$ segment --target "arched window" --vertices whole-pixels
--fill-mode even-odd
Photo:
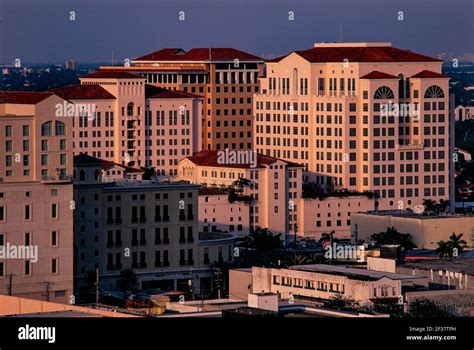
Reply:
[[[424,98],[444,98],[444,92],[440,87],[436,85],[432,85],[426,89],[424,96]]]
[[[297,95],[298,93],[298,72],[297,68],[294,68],[293,71],[293,95]]]
[[[389,87],[385,86],[381,86],[375,91],[374,95],[374,99],[392,99],[394,98],[394,94],[392,90]]]
[[[64,136],[66,132],[66,127],[64,123],[60,121],[56,121],[55,124],[55,135],[58,136]]]
[[[44,136],[51,136],[52,134],[52,121],[50,121],[43,123],[41,126],[41,135]]]
[[[134,105],[131,101],[127,106],[127,116],[133,116]]]
[[[79,179],[81,181],[85,181],[85,172],[84,170],[80,170]]]

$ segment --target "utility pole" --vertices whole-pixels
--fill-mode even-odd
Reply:
[[[96,268],[96,307],[98,310],[99,306],[99,270],[100,269]]]
[[[298,226],[295,222],[294,227],[294,245],[296,249],[297,241],[297,232]]]
[[[13,295],[12,294],[12,289],[13,275],[14,274],[10,273],[9,278],[9,296]]]

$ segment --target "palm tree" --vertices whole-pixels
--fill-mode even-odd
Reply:
[[[437,203],[437,202],[431,199],[423,199],[423,205],[425,208],[427,212],[431,212],[436,211]]]
[[[461,239],[461,238],[463,235],[462,233],[458,235],[457,235],[453,232],[451,236],[449,238],[448,244],[450,245],[452,249],[457,249],[458,252],[462,252],[466,246],[467,244],[467,242],[466,241]]]
[[[333,230],[329,233],[322,233],[320,238],[319,241],[321,243],[327,242],[338,243],[340,239],[334,238],[335,231]]]
[[[438,247],[435,251],[441,258],[451,258],[453,253],[449,243],[445,241],[439,241],[438,243],[437,241]]]
[[[244,178],[239,178],[239,179],[233,182],[233,185],[237,187],[238,187],[240,194],[241,192],[242,194],[244,186],[246,188],[251,186],[252,182],[251,180]]]

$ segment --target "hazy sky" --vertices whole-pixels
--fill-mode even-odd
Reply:
[[[309,48],[317,41],[338,41],[342,24],[342,41],[391,41],[395,46],[431,55],[446,52],[462,53],[474,51],[474,0],[469,0],[0,0],[0,62],[11,63],[13,59],[19,58],[24,62],[62,62],[71,57],[82,63],[111,61],[113,50],[116,61],[136,57],[166,47],[234,47],[265,57],[282,54],[294,50]],[[288,21],[288,11],[294,11],[294,21]],[[185,21],[179,21],[179,11],[184,11]],[[398,21],[398,11],[403,11],[404,21]],[[75,11],[75,21],[70,21],[70,11]]]

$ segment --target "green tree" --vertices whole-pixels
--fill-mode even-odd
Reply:
[[[144,171],[143,178],[145,180],[150,180],[154,178],[156,174],[156,172],[155,167],[141,167],[141,171],[142,169]]]
[[[338,238],[334,238],[335,231],[333,229],[331,232],[327,233],[322,233],[320,238],[319,241],[320,243],[331,242],[334,244],[335,243],[339,243],[340,240]]]
[[[438,255],[442,258],[452,259],[455,254],[455,252],[459,253],[463,251],[467,244],[466,240],[461,239],[463,235],[462,233],[457,235],[453,232],[448,241],[441,241],[437,242],[438,246],[435,250]]]
[[[413,302],[409,304],[408,317],[420,318],[451,317],[452,315],[450,312],[440,307],[435,303],[431,300],[427,299],[418,299]]]
[[[371,235],[371,239],[375,241],[377,245],[388,245],[392,244],[399,245],[406,249],[411,249],[417,246],[412,242],[412,238],[410,234],[399,233],[398,230],[393,227],[387,227],[386,231],[377,233]]]
[[[466,246],[467,244],[467,242],[466,241],[461,239],[463,235],[462,233],[458,235],[457,235],[453,232],[451,236],[450,235],[448,243],[453,249],[457,249],[458,252],[462,252]]]
[[[245,237],[246,246],[254,249],[258,251],[262,251],[273,250],[281,248],[282,244],[281,238],[281,234],[275,235],[267,228],[256,227],[250,234]]]

